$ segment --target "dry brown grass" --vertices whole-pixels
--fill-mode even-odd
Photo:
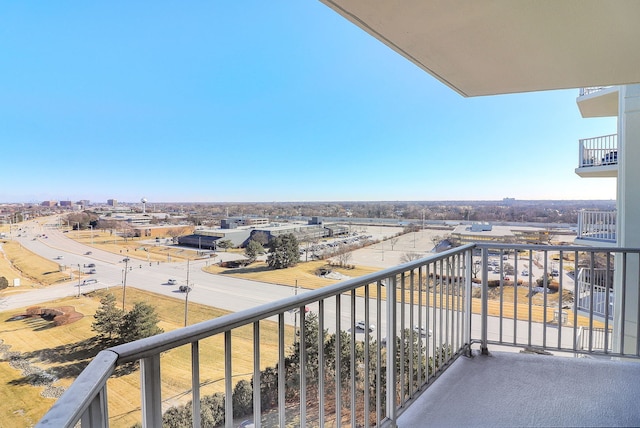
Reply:
[[[95,333],[91,331],[91,323],[103,291],[85,296],[68,298],[47,303],[47,307],[71,306],[86,316],[74,323],[52,328],[52,323],[36,318],[0,323],[0,336],[10,351],[19,352],[36,366],[54,372],[59,379],[55,386],[68,386],[101,347],[93,338]],[[19,370],[10,367],[8,363],[0,363],[0,383],[7,386],[5,391],[11,390],[12,400],[0,400],[0,414],[5,416],[0,426],[30,426],[39,420],[55,401],[39,396],[44,387],[31,386]],[[165,409],[172,405],[184,403],[190,399],[191,359],[189,345],[162,354],[161,359],[163,404]],[[109,379],[109,408],[112,426],[131,426],[140,420],[140,398],[139,371]],[[222,337],[214,337],[200,341],[202,395],[224,391],[223,379],[224,375]],[[146,301],[154,306],[161,319],[159,324],[166,332],[184,326],[184,302],[168,297],[161,296],[130,288],[127,292],[127,307],[131,308],[136,301]],[[232,335],[233,351],[233,380],[250,379],[253,368],[253,351],[252,328],[248,326],[234,330]],[[261,324],[261,367],[273,366],[277,360],[277,329],[274,323],[265,320]],[[197,304],[189,303],[189,324],[218,317],[228,312]],[[22,309],[0,313],[1,320],[6,320],[26,311]],[[286,328],[287,343],[291,343],[293,336],[293,328]],[[121,290],[112,289],[118,302],[122,299]]]
[[[65,280],[69,278],[69,274],[64,272],[60,272],[59,264],[53,261],[40,256],[23,247],[18,241],[2,241],[2,247],[3,251],[0,254],[0,276],[6,277],[11,285],[13,278],[21,278],[21,285],[31,286],[42,285],[51,285]]]
[[[321,277],[316,274],[317,269],[328,266],[326,261],[313,261],[300,263],[296,266],[285,269],[272,269],[264,262],[257,262],[247,267],[243,268],[230,269],[222,268],[216,265],[205,267],[204,270],[210,273],[225,275],[246,279],[248,279],[293,287],[297,284],[300,288],[313,289],[321,288],[341,281],[341,279],[333,279]],[[347,277],[359,277],[382,270],[381,268],[365,267],[356,267],[352,269],[336,267],[329,267],[332,271],[337,272]]]

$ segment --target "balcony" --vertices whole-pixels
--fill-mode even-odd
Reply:
[[[580,177],[617,177],[618,165],[618,155],[617,134],[613,134],[592,138],[579,140],[579,164],[575,171]]]
[[[618,96],[619,90],[617,86],[602,86],[598,87],[581,88],[577,100],[577,104],[583,118],[602,117],[614,117],[618,116],[619,103]]]
[[[619,258],[624,272],[640,264],[640,249],[494,244],[470,244],[386,270],[134,342],[101,351],[39,423],[39,427],[74,427],[79,420],[82,427],[103,427],[113,423],[109,413],[110,401],[118,391],[108,391],[109,379],[125,364],[139,361],[141,402],[131,404],[130,412],[139,414],[144,427],[162,426],[163,413],[170,407],[162,396],[163,385],[173,382],[161,374],[168,355],[179,347],[187,346],[191,361],[191,388],[181,396],[192,427],[204,426],[203,391],[213,369],[200,364],[200,344],[214,337],[220,338],[221,372],[226,397],[233,397],[234,384],[241,375],[264,380],[262,349],[274,345],[278,350],[271,382],[252,389],[252,409],[240,418],[255,421],[255,426],[422,426],[426,423],[436,426],[640,426],[637,398],[640,394],[640,345],[629,352],[630,331],[618,333],[610,316],[600,318],[578,306],[578,292],[595,292],[597,274],[583,275],[578,287],[567,271],[577,272],[586,264],[594,272],[597,260]],[[241,355],[253,361],[253,373],[236,373],[233,362],[238,357],[236,331],[251,328],[253,340],[251,355]],[[296,310],[301,320],[295,347],[285,341],[285,319]],[[260,336],[262,324],[276,322],[279,336],[270,342]],[[234,400],[224,400],[224,427],[234,427]],[[545,275],[558,267],[558,276]],[[488,269],[496,265],[505,275]],[[630,293],[638,285],[628,282]],[[286,352],[297,348],[295,356]]]
[[[585,245],[604,245],[616,243],[616,229],[617,211],[581,210],[578,217],[578,223],[576,240],[576,244]]]

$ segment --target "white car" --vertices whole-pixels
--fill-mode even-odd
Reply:
[[[364,321],[358,321],[356,324],[356,328],[360,330],[367,330],[366,325]],[[375,325],[373,324],[372,323],[369,327],[368,331],[370,332],[374,330],[375,330]]]
[[[527,270],[523,270],[521,274],[523,275],[521,276],[529,276],[529,271]]]
[[[168,279],[167,283],[170,285],[175,285],[177,284],[177,280],[172,278]]]

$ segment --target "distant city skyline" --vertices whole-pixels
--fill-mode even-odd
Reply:
[[[616,179],[582,179],[573,172],[578,162],[578,139],[617,133],[616,118],[582,119],[575,103],[578,89],[465,99],[319,2],[268,3],[253,1],[240,4],[200,2],[181,4],[159,1],[151,8],[142,4],[45,4],[29,1],[3,5],[0,18],[3,54],[0,58],[0,142],[2,146],[0,201],[34,203],[49,200],[138,202],[143,195],[150,203],[378,201],[495,200],[511,197],[521,200],[615,200]]]

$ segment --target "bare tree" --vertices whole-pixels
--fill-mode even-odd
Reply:
[[[401,262],[405,263],[422,258],[422,254],[415,252],[407,252],[403,254],[402,255],[400,259]]]
[[[398,242],[399,238],[398,237],[394,237],[390,239],[389,238],[389,242],[391,246],[391,250],[393,251],[394,247]]]
[[[167,231],[167,235],[170,236],[175,242],[175,238],[185,235],[189,232],[189,228],[185,227],[181,227],[183,228],[169,228]]]
[[[478,263],[474,262],[471,266],[471,271],[474,279],[478,279],[477,278],[478,273],[482,270],[482,266],[481,263]]]
[[[340,266],[344,267],[348,266],[352,258],[352,253],[348,251],[346,251],[337,255],[336,258]]]

